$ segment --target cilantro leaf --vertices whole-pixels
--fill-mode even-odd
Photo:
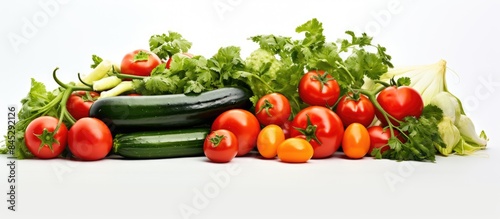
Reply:
[[[400,77],[402,78],[398,78],[397,82],[397,86],[409,86],[411,83],[411,79],[408,77]]]
[[[361,37],[357,37],[353,31],[346,31],[345,33],[350,36],[351,36],[351,40],[350,41],[346,39],[342,40],[341,43],[341,47],[340,51],[343,52],[348,52],[348,49],[353,46],[357,46],[362,47],[369,45],[371,45],[372,37],[367,36],[367,34],[363,32]]]
[[[434,105],[427,105],[424,109],[423,114],[418,119],[414,117],[406,117],[405,119],[398,128],[401,132],[405,133],[406,142],[402,143],[399,139],[394,138],[388,142],[391,149],[382,154],[382,158],[391,159],[401,161],[405,160],[424,161],[435,161],[436,150],[435,145],[439,145],[444,147],[444,143],[439,134],[437,125],[443,116],[442,110]]]
[[[321,21],[320,23],[316,18],[312,18],[314,19],[310,20],[296,28],[296,32],[299,33],[305,32],[305,37],[302,41],[301,44],[306,47],[309,47],[313,49],[319,47],[320,47],[324,44],[325,40],[325,36],[323,34],[323,29]]]
[[[192,47],[192,43],[183,38],[182,35],[176,32],[169,31],[168,34],[155,35],[151,36],[149,42],[150,50],[157,55],[160,59],[165,60],[170,57],[177,53],[181,53],[186,52]]]
[[[92,58],[93,64],[92,64],[89,66],[93,69],[97,67],[103,60],[102,58],[94,54],[93,53]]]
[[[240,75],[235,73],[245,68],[244,62],[240,55],[240,47],[230,46],[228,47],[224,47],[220,48],[216,54],[211,57],[208,61],[208,68],[213,72],[219,76],[219,83],[223,84],[231,79],[238,79]]]

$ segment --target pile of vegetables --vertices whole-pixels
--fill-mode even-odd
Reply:
[[[7,145],[1,152],[15,155],[18,159],[39,158],[45,159],[59,157],[84,160],[99,160],[111,155],[117,155],[131,159],[164,158],[206,155],[212,162],[229,162],[234,158],[255,152],[265,158],[297,163],[306,162],[311,159],[330,157],[341,150],[347,158],[358,159],[367,156],[397,160],[435,161],[435,155],[467,155],[486,148],[488,140],[483,130],[479,136],[470,118],[466,116],[459,99],[448,91],[445,80],[446,62],[442,61],[431,65],[394,68],[384,46],[373,44],[372,38],[365,34],[357,35],[351,31],[346,31],[346,38],[327,42],[321,22],[313,18],[295,29],[304,36],[300,39],[274,35],[260,35],[249,37],[259,46],[247,58],[241,57],[239,46],[222,47],[210,58],[189,53],[192,43],[175,32],[150,36],[149,50],[141,49],[126,53],[120,64],[92,55],[92,72],[85,76],[77,74],[74,82],[64,83],[57,78],[57,67],[53,72],[53,77],[60,87],[49,92],[42,83],[32,79],[29,94],[21,100],[22,106],[18,114],[18,121],[13,128],[15,139],[5,137]]]

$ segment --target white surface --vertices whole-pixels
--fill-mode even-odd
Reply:
[[[193,43],[192,53],[210,56],[221,46],[240,45],[244,56],[257,47],[246,38],[253,35],[270,33],[295,36],[294,28],[315,16],[323,22],[327,39],[332,40],[343,37],[344,30],[366,31],[375,36],[374,40],[387,48],[397,66],[434,63],[444,58],[456,74],[449,71],[448,78],[449,89],[464,101],[465,110],[475,123],[477,129],[485,129],[490,138],[488,149],[469,157],[439,157],[436,163],[397,162],[367,158],[360,160],[349,160],[337,157],[325,160],[315,160],[303,165],[291,165],[248,157],[236,159],[228,165],[212,164],[201,158],[137,161],[127,161],[110,159],[86,163],[61,160],[29,160],[17,161],[17,213],[7,211],[8,170],[6,157],[0,157],[0,218],[26,218],[33,216],[60,218],[78,218],[119,216],[145,218],[181,218],[180,207],[198,207],[197,214],[190,218],[295,218],[358,218],[362,216],[378,218],[435,218],[439,216],[454,217],[500,218],[500,165],[497,135],[500,79],[498,66],[500,5],[498,1],[425,1],[396,0],[366,1],[286,1],[209,0],[167,1],[59,1],[57,9],[47,14],[39,4],[50,0],[33,1],[8,1],[2,5],[0,37],[2,68],[0,122],[6,124],[7,105],[18,104],[29,88],[29,78],[33,77],[55,89],[50,74],[57,65],[64,81],[72,80],[77,72],[85,73],[89,71],[90,58],[93,53],[119,62],[124,54],[137,48],[147,48],[149,36],[171,30],[179,32]],[[22,31],[35,17],[43,22],[35,24],[36,32],[26,35]],[[26,38],[26,43],[16,46],[8,40],[13,33]],[[230,182],[221,184],[210,177],[215,174],[228,174]],[[227,172],[226,167],[235,167],[236,173],[232,175]],[[214,195],[203,202],[197,191],[206,196]],[[197,200],[205,206],[193,206],[193,200]],[[5,134],[6,126],[0,125],[0,131]],[[494,82],[485,86],[487,80]]]

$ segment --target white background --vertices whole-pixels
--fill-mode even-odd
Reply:
[[[449,89],[464,102],[466,112],[474,121],[478,131],[485,129],[490,138],[488,149],[467,157],[439,157],[435,163],[398,162],[366,158],[362,160],[348,160],[337,156],[324,160],[313,160],[307,164],[293,165],[250,157],[238,158],[226,165],[208,163],[204,157],[180,159],[137,161],[109,159],[96,162],[77,162],[62,160],[17,160],[17,200],[15,213],[7,210],[8,171],[6,156],[0,156],[0,218],[27,218],[31,216],[58,218],[118,217],[157,218],[182,218],[180,208],[190,206],[195,214],[191,218],[356,218],[363,216],[378,218],[420,218],[457,217],[498,218],[500,214],[500,161],[497,136],[499,120],[498,114],[500,87],[498,60],[500,29],[499,1],[422,1],[400,0],[365,1],[272,1],[256,0],[110,1],[40,0],[36,1],[4,1],[0,14],[0,60],[2,64],[0,123],[6,124],[7,106],[16,105],[28,93],[31,77],[43,82],[51,89],[56,88],[50,74],[55,67],[60,67],[60,78],[65,81],[74,80],[77,72],[88,73],[92,53],[119,62],[124,54],[138,48],[148,48],[148,37],[172,30],[180,33],[193,43],[192,53],[212,56],[221,46],[240,45],[244,57],[257,47],[246,38],[258,34],[277,34],[295,36],[295,27],[314,17],[323,22],[327,39],[333,41],[344,36],[344,30],[365,31],[375,37],[374,41],[386,47],[396,66],[431,64],[445,58],[450,69],[447,76]],[[14,35],[25,40],[17,45],[10,40]],[[54,3],[48,11],[42,5],[47,2]],[[0,132],[5,133],[6,125],[0,125]],[[218,176],[225,181],[220,183],[212,176]]]

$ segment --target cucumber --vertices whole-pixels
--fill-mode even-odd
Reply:
[[[249,109],[252,105],[249,99],[251,95],[249,91],[243,88],[231,87],[227,87],[201,93],[197,95],[176,94],[168,95],[136,96],[122,96],[102,98],[94,102],[90,110],[90,116],[97,118],[105,122],[113,133],[149,130],[159,130],[183,127],[191,127],[201,125],[210,125],[217,116],[230,109],[240,108],[241,109]]]
[[[136,159],[153,159],[162,158],[189,157],[200,156],[204,155],[203,147],[204,141],[210,130],[209,128],[192,128],[188,129],[167,130],[157,131],[152,131],[129,133],[125,133],[117,134],[113,140],[113,152],[125,158]]]

